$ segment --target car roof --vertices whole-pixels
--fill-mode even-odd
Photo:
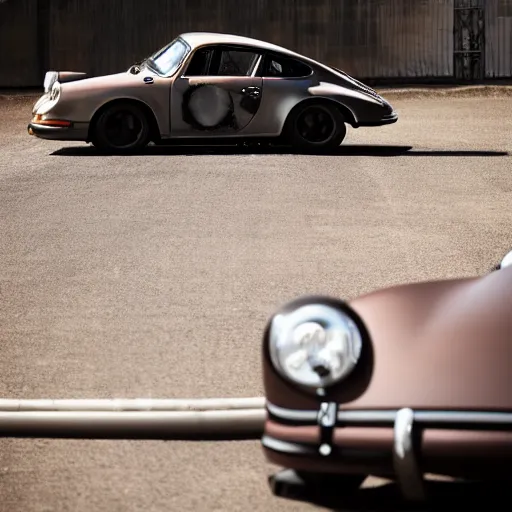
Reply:
[[[180,34],[180,37],[184,40],[194,49],[200,46],[212,44],[223,44],[241,46],[250,46],[261,50],[278,52],[292,57],[296,57],[311,62],[313,60],[288,49],[271,43],[256,39],[232,34],[207,32],[189,32]]]

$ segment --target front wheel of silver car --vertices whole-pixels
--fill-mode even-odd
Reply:
[[[346,135],[347,131],[344,118],[340,111],[334,106],[317,103],[306,105],[293,114],[289,128],[289,139],[294,147],[302,149],[332,149],[340,146]]]
[[[118,103],[106,108],[98,117],[93,127],[93,131],[91,139],[95,147],[102,151],[112,153],[131,153],[139,150],[143,148],[149,143],[151,134],[151,127],[148,119],[143,109],[136,104],[126,103]]]

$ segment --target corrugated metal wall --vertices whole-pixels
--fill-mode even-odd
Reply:
[[[51,57],[50,67],[81,69],[94,73],[104,73],[125,67],[161,46],[181,31],[202,30],[232,32],[272,41],[344,69],[361,77],[450,76],[452,72],[453,20],[453,0],[279,0],[254,0],[242,3],[238,0],[221,0],[213,11],[209,0],[111,0],[107,3],[90,0],[69,0],[62,2],[52,0],[50,53]],[[95,49],[93,58],[84,48]],[[70,43],[63,46],[62,40]]]
[[[486,47],[485,51],[486,73],[486,77],[491,78],[495,78],[512,77],[512,0],[486,0],[486,21],[485,25],[486,35]]]
[[[259,38],[280,44],[343,69],[359,78],[450,78],[453,74],[453,0],[279,0],[252,0],[248,3],[235,0],[136,0],[0,0],[0,86],[32,86],[41,84],[43,69],[79,70],[94,74],[104,74],[121,70],[159,48],[183,31],[200,30],[230,32]],[[486,0],[487,13],[486,22],[486,61],[488,77],[511,77],[512,0]],[[40,21],[43,4],[47,10],[38,32],[38,5]]]
[[[206,0],[111,0],[107,2],[98,0],[52,0],[49,50],[50,58],[49,67],[61,69],[79,69],[95,74],[106,73],[125,68],[163,46],[181,32],[190,31],[222,31],[267,38],[281,44],[288,44],[294,40],[294,0],[277,2],[269,0],[255,0],[245,3],[235,0],[220,0],[212,10],[212,1]]]
[[[450,77],[453,72],[453,0],[354,0],[350,1],[330,0],[296,0],[297,10],[297,46],[299,51],[322,59],[359,77]]]
[[[33,0],[21,0],[15,1],[0,1],[0,86],[6,86],[21,87],[40,83],[40,75],[39,66],[40,56],[38,51],[37,30],[37,2]]]

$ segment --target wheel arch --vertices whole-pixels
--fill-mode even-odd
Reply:
[[[338,101],[330,98],[320,97],[310,97],[300,101],[291,109],[286,118],[281,134],[285,134],[291,120],[298,110],[306,105],[317,105],[319,104],[331,106],[337,109],[343,116],[346,122],[353,127],[357,124],[357,122],[353,113],[350,109]]]
[[[128,104],[135,105],[142,108],[148,119],[150,126],[151,141],[157,142],[161,137],[157,119],[152,108],[148,104],[141,100],[132,98],[116,98],[105,103],[98,108],[97,108],[92,117],[89,125],[87,142],[91,142],[95,125],[102,113],[112,106],[120,104]]]

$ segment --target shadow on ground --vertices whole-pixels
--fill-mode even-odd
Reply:
[[[482,150],[478,151],[466,150],[415,150],[412,146],[388,145],[344,145],[333,150],[323,151],[308,151],[303,152],[292,150],[287,147],[255,146],[246,147],[213,145],[205,146],[189,146],[168,145],[164,146],[148,146],[143,151],[133,154],[140,156],[174,156],[178,155],[185,156],[208,155],[246,155],[250,154],[281,155],[337,156],[364,156],[385,157],[408,156],[459,157],[481,157],[506,156],[510,153],[503,151],[490,151]],[[81,157],[106,156],[105,153],[100,152],[92,146],[75,146],[62,148],[52,153],[53,156],[72,156]]]
[[[323,500],[313,501],[309,503],[337,512],[440,512],[452,512],[472,509],[484,512],[502,509],[504,503],[510,502],[512,495],[510,487],[503,482],[486,484],[485,483],[427,482],[426,487],[428,498],[425,502],[412,503],[404,501],[396,484],[390,483],[382,486],[370,488],[362,488],[350,496],[343,498],[341,504],[339,494],[331,501],[325,496]]]

